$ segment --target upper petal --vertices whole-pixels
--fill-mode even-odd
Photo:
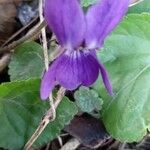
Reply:
[[[59,42],[62,46],[66,46],[73,47],[75,48],[79,46],[83,40],[85,31],[85,18],[82,10],[80,6],[79,1],[75,0],[45,0],[45,5],[44,10],[45,18],[49,26],[55,34],[56,35]]]
[[[97,4],[94,5],[90,7],[86,15],[87,27],[86,42],[86,46],[87,44],[89,48],[101,47],[106,37],[117,25],[121,20],[125,14],[127,10],[129,2],[129,0],[98,0]]]

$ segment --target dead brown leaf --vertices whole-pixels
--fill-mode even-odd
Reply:
[[[11,4],[10,1],[11,0],[7,0],[9,1],[9,3],[4,3],[0,4],[0,46],[4,41],[5,43],[6,38],[7,40],[13,32],[14,31],[15,19],[17,12],[15,4],[12,2]],[[5,2],[8,1],[6,0],[5,0]]]

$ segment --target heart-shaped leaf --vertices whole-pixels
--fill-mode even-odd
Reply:
[[[142,2],[138,3],[135,5],[129,8],[128,13],[137,13],[150,12],[150,1],[148,0],[138,0]],[[138,1],[137,0],[137,2],[138,2]]]
[[[100,59],[104,62],[107,69],[109,73],[111,82],[112,82],[115,95],[112,97],[109,96],[100,82],[98,81],[94,87],[99,93],[101,95],[104,102],[103,109],[103,117],[104,123],[108,131],[113,137],[122,141],[132,142],[142,140],[143,136],[147,134],[147,130],[150,130],[150,116],[149,118],[150,110],[150,29],[150,14],[144,14],[140,15],[128,15],[111,36],[110,36],[105,44],[105,48],[99,54]]]
[[[25,144],[27,142],[38,126],[39,123],[49,106],[48,102],[44,102],[39,99],[39,80],[33,80],[32,78],[32,80],[13,82],[0,85],[0,147],[10,150],[21,150]],[[63,99],[59,106],[58,107],[57,112],[57,116],[55,120],[49,124],[38,140],[35,142],[34,147],[40,146],[55,138],[58,135],[65,125],[69,123],[69,122],[77,112],[77,109],[75,105],[66,98],[63,98]]]
[[[20,45],[16,48],[14,53],[13,53],[11,61],[9,65],[9,71],[10,77],[12,81],[15,80],[23,80],[33,78],[37,78],[41,77],[42,72],[43,72],[45,67],[44,66],[44,61],[42,47],[38,43],[31,41],[33,42],[26,42]]]

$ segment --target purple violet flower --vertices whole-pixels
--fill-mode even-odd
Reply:
[[[102,77],[104,85],[111,96],[113,94],[112,87],[109,81],[108,75],[103,65],[98,60],[96,54],[96,50],[102,47],[104,40],[107,36],[117,25],[122,19],[127,10],[128,6],[129,0],[97,0],[97,3],[90,6],[85,14],[81,7],[79,0],[45,0],[45,6],[44,10],[45,18],[48,24],[51,29],[55,34],[60,45],[62,49],[65,49],[65,52],[58,57],[50,66],[48,71],[44,75],[42,80],[40,92],[42,100],[47,99],[50,93],[53,89],[56,84],[59,84],[65,88],[69,90],[73,90],[82,85],[87,87],[93,84],[97,79],[100,72]]]

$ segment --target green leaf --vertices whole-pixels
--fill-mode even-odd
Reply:
[[[98,1],[96,0],[81,0],[81,6],[84,7],[89,7],[89,6],[94,4]]]
[[[99,58],[105,62],[105,65],[109,73],[111,82],[113,86],[114,92],[115,94],[113,98],[110,97],[103,86],[101,80],[97,81],[96,85],[94,87],[99,93],[104,101],[103,110],[103,120],[108,132],[115,138],[123,142],[127,141],[128,142],[138,141],[142,139],[146,135],[148,129],[150,132],[150,116],[149,118],[150,110],[150,29],[150,14],[144,14],[140,15],[128,15],[124,20],[119,26],[107,40],[105,44],[105,47],[99,55]]]
[[[8,83],[0,85],[0,147],[2,147],[9,150],[18,150],[22,149],[25,144],[29,139],[36,129],[42,117],[48,108],[49,105],[48,102],[42,102],[39,98],[39,80],[34,80],[20,81],[16,82]],[[57,110],[57,116],[55,121],[49,124],[49,125],[38,140],[36,142],[34,146],[35,147],[40,146],[49,141],[53,139],[59,134],[61,129],[70,121],[77,112],[77,109],[75,105],[66,98],[64,98],[60,104]]]
[[[128,13],[137,13],[150,12],[150,1],[148,0],[144,0],[138,4],[133,6],[129,8]]]
[[[43,71],[44,67],[43,55],[42,48],[38,43],[32,42],[25,42],[16,48],[11,60],[9,67],[9,71],[10,77],[12,81],[15,80],[22,80],[32,78],[36,78],[40,77]]]
[[[96,109],[99,110],[101,110],[103,102],[102,99],[100,99],[97,92],[93,90],[89,90],[91,89],[85,87],[81,87],[77,92],[76,90],[74,97],[75,97],[77,106],[84,112],[88,112],[89,113]]]

